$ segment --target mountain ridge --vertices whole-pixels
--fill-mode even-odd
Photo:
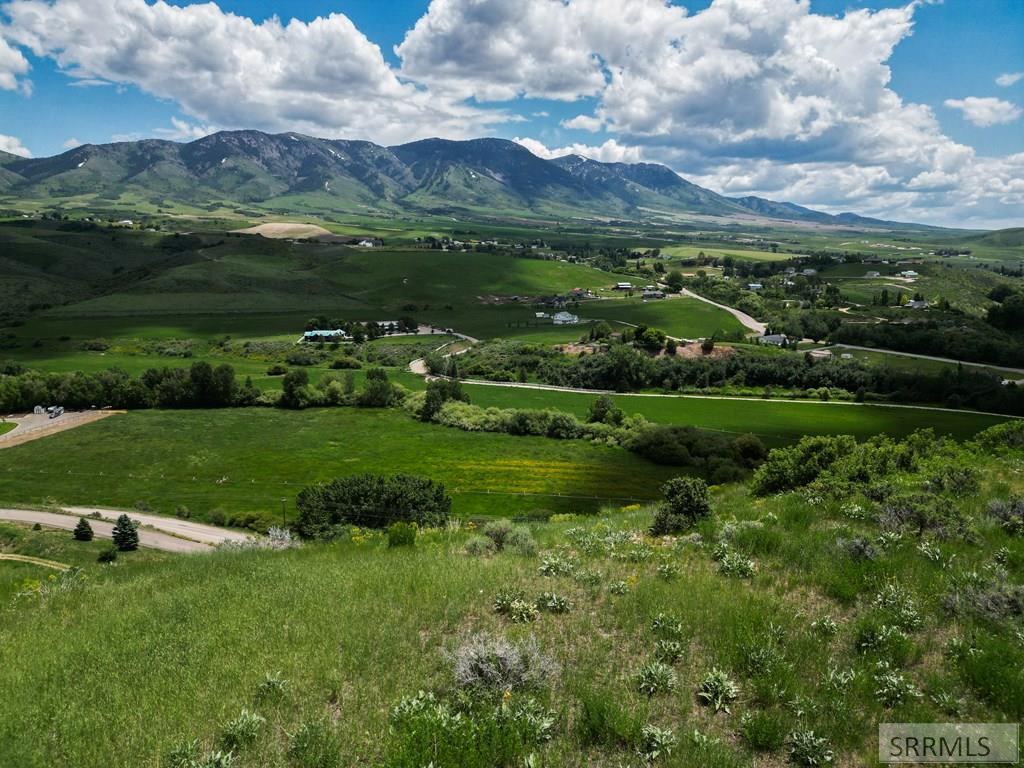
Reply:
[[[317,138],[296,133],[269,134],[253,130],[222,131],[186,143],[158,139],[83,145],[47,158],[23,158],[4,153],[0,158],[0,196],[48,200],[92,195],[95,199],[116,201],[127,193],[161,206],[172,202],[203,206],[214,200],[233,205],[266,205],[278,210],[301,202],[323,210],[352,208],[376,212],[451,212],[523,214],[605,219],[685,216],[748,217],[829,225],[933,229],[927,226],[885,221],[846,213],[835,216],[798,205],[751,196],[730,198],[690,182],[666,166],[653,163],[606,163],[572,154],[544,160],[516,142],[492,137],[459,141],[433,138],[387,147],[367,141]]]

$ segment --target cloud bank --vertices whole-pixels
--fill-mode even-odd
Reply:
[[[518,99],[582,102],[587,106],[560,124],[564,129],[594,134],[586,143],[549,147],[533,135],[516,139],[542,156],[569,150],[599,159],[661,161],[688,177],[729,194],[757,194],[826,208],[934,223],[976,225],[1019,223],[1024,200],[1022,156],[986,157],[946,136],[930,106],[905,102],[891,87],[890,59],[896,46],[911,34],[921,1],[883,10],[851,10],[838,17],[813,14],[809,0],[717,0],[698,13],[658,0],[435,0],[395,49],[400,65],[394,68],[345,15],[335,14],[309,22],[255,21],[225,12],[212,3],[179,7],[142,0],[13,0],[0,6],[0,88],[14,89],[27,82],[29,64],[22,51],[53,59],[74,83],[132,85],[159,98],[174,100],[189,118],[160,133],[184,139],[222,127],[248,127],[395,143],[430,136],[461,138],[504,132],[538,112],[536,102],[517,114]],[[978,126],[1017,120],[1021,110],[1007,100],[972,97],[945,102]],[[996,81],[1009,87],[1021,76],[1010,72]]]

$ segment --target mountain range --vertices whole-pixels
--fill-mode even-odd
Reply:
[[[292,133],[272,134],[247,130],[218,132],[188,143],[153,139],[98,145],[85,144],[53,157],[30,159],[0,152],[0,199],[49,203],[63,201],[122,207],[144,202],[163,211],[181,205],[211,209],[222,206],[282,212],[411,213],[456,213],[509,217],[522,216],[585,219],[669,220],[688,215],[803,222],[861,227],[898,228],[911,226],[848,214],[830,215],[793,204],[754,197],[729,198],[687,181],[666,166],[648,163],[603,163],[572,154],[546,161],[516,142],[493,138],[458,141],[429,139],[386,148],[366,141],[320,139]]]

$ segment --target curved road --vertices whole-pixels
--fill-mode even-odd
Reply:
[[[699,300],[726,311],[733,315],[740,323],[750,330],[755,332],[759,335],[764,335],[767,329],[767,326],[746,313],[734,308],[713,301],[693,292],[686,288],[682,288],[679,295]]]
[[[129,516],[141,524],[138,530],[140,546],[177,553],[210,552],[215,544],[228,540],[243,540],[248,538],[245,534],[182,520],[128,512]],[[88,508],[74,507],[67,510],[68,514],[22,509],[0,509],[0,520],[30,524],[66,530],[74,530],[80,516],[88,517],[94,510],[108,519],[88,519],[94,534],[101,538],[112,539],[113,520],[122,513],[111,510],[95,510]]]

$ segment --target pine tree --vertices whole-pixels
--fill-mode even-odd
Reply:
[[[133,551],[138,548],[139,540],[137,529],[137,525],[129,518],[127,514],[122,514],[117,520],[112,533],[112,538],[117,549],[121,551]]]
[[[73,538],[78,541],[92,541],[94,536],[90,523],[82,516],[73,531]]]

